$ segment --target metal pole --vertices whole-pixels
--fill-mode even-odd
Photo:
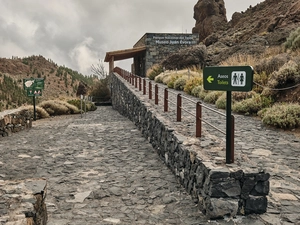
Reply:
[[[155,103],[157,106],[158,102],[158,86],[156,83],[155,88]]]
[[[231,163],[234,163],[234,140],[235,134],[234,136],[235,130],[235,119],[233,115],[231,115]]]
[[[226,164],[231,164],[232,162],[231,150],[232,148],[232,135],[231,128],[232,124],[231,119],[231,102],[232,104],[231,97],[231,91],[227,91],[226,96]]]
[[[149,83],[149,99],[152,99],[152,84],[150,80]]]
[[[181,115],[182,101],[181,94],[178,94],[177,97],[177,122],[181,122]]]
[[[169,89],[165,88],[164,93],[164,112],[167,112],[168,110],[168,90]]]
[[[33,100],[34,114],[34,118],[33,118],[35,122],[36,120],[36,101],[35,100],[36,96],[33,96]]]
[[[143,79],[143,95],[146,95],[146,81],[147,80]]]
[[[196,107],[196,137],[201,137],[202,129],[202,122],[201,124],[202,120],[201,122],[202,116],[202,107],[201,102],[197,102]]]

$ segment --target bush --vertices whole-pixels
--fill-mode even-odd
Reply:
[[[151,80],[154,80],[156,76],[157,76],[161,73],[163,72],[163,67],[159,65],[154,65],[150,70],[148,74],[147,73],[147,77]]]
[[[218,99],[223,93],[222,91],[211,91],[213,92],[209,92],[206,96],[205,95],[204,102],[208,103],[215,104]]]
[[[300,48],[300,27],[299,27],[294,31],[292,31],[284,44],[285,49],[290,49],[295,50]]]
[[[246,115],[258,114],[256,113],[264,108],[269,107],[270,107],[273,102],[272,99],[258,94],[257,94],[252,97],[253,98],[246,99],[240,102],[235,103],[232,108],[232,110],[238,113],[242,113]]]
[[[202,89],[200,93],[199,92],[198,97],[202,100],[206,99],[204,98],[209,94],[207,93],[211,93],[208,91],[203,89],[203,86]]]
[[[220,109],[226,109],[226,92],[224,92],[218,99],[215,104],[216,104],[216,107]]]
[[[187,81],[184,87],[184,90],[186,93],[191,95],[192,94],[192,90],[197,86],[202,85],[203,82],[201,77],[194,77],[188,80]]]
[[[300,68],[296,61],[290,61],[283,66],[277,71],[271,74],[269,78],[267,86],[272,89],[278,89],[288,87],[299,83],[300,81]],[[265,95],[271,96],[275,95],[278,91],[273,91],[269,89],[265,89],[262,93]]]
[[[184,88],[186,84],[186,82],[187,82],[185,78],[181,77],[182,78],[178,78],[174,83],[174,89],[176,90],[180,90],[180,91],[184,90]]]
[[[68,103],[75,106],[80,110],[81,108],[81,100],[79,99],[71,99],[73,100],[69,100]],[[97,108],[94,103],[87,101],[86,104],[86,110],[89,111],[95,111]],[[83,111],[84,109],[84,103],[82,103]]]
[[[101,81],[95,83],[92,88],[90,95],[94,97],[96,99],[100,99],[104,102],[110,100],[111,95],[110,92],[108,81],[108,78],[107,78],[100,80]]]
[[[272,106],[272,107],[265,110],[263,110],[258,113],[262,118],[263,123],[280,128],[285,128],[283,129],[290,128],[295,128],[300,126],[300,105],[295,103],[296,104],[276,104]]]
[[[192,95],[196,97],[199,97],[200,94],[202,90],[203,90],[202,85],[197,85],[199,86],[194,87],[191,92],[191,96]]]
[[[168,88],[170,88],[174,89],[174,83],[175,83],[178,78],[179,80],[179,76],[177,75],[172,75],[169,79],[167,83]]]
[[[54,100],[47,100],[49,101],[45,101],[39,104],[39,108],[40,107],[47,111],[47,113],[51,116],[69,114],[75,114],[80,113],[79,109],[77,107],[66,102]]]

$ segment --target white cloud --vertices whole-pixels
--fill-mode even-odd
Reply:
[[[0,7],[1,11],[0,16],[0,57],[6,57],[17,56],[21,57],[33,55],[42,55],[46,58],[50,58],[55,61],[58,65],[64,65],[87,75],[91,73],[90,68],[92,64],[96,64],[99,59],[104,59],[106,52],[116,50],[130,48],[147,32],[159,32],[190,33],[195,24],[193,17],[193,8],[197,0],[121,0],[53,0],[49,1],[37,0],[0,0]],[[257,0],[240,1],[236,0],[225,0],[227,13],[231,14],[235,11],[241,11],[246,9],[250,4],[254,5],[261,1]],[[131,59],[126,61],[118,62],[115,65],[126,66],[129,71]]]

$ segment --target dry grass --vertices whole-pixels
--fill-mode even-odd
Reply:
[[[53,100],[47,100],[49,101],[45,101],[39,104],[39,108],[40,107],[44,108],[50,116],[58,115],[71,114],[75,114],[80,113],[79,109],[75,106],[63,101]]]

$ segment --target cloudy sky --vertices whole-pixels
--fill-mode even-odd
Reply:
[[[9,58],[12,56],[24,57],[34,55],[40,55],[51,59],[59,65],[64,65],[85,75],[91,75],[91,65],[96,63],[100,60],[104,59],[106,52],[130,48],[146,33],[190,33],[195,24],[193,17],[193,8],[198,0],[50,0],[0,0],[0,57]],[[250,5],[254,6],[264,0],[225,0],[228,20],[230,20],[232,14],[237,11],[245,11]],[[114,64],[129,70],[130,61],[126,60]]]

